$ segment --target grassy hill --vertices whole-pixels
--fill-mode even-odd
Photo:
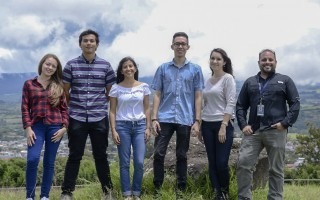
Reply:
[[[284,200],[319,200],[319,185],[307,185],[303,186],[295,185],[285,185],[284,190]],[[101,191],[100,187],[98,183],[94,183],[80,188],[77,188],[74,194],[74,200],[101,200]],[[203,192],[202,188],[205,187],[202,185],[196,185],[198,186],[188,191],[184,197],[185,199],[190,200],[202,200],[209,199],[209,196],[206,196],[207,193]],[[10,190],[0,190],[0,200],[10,200],[25,199],[25,190]],[[166,177],[164,188],[161,192],[162,199],[167,200],[176,200],[174,190],[175,189],[171,186],[174,185],[174,180],[168,180],[168,177]],[[154,200],[152,193],[153,189],[151,177],[148,176],[144,178],[143,184],[144,192],[141,198],[144,200]],[[263,200],[267,199],[267,189],[259,189],[254,191],[253,196],[253,200]],[[61,193],[59,186],[52,189],[50,196],[50,200],[60,200],[60,191]],[[119,200],[123,199],[120,193],[119,185],[116,183],[115,194]],[[236,194],[232,194],[231,200],[236,200]],[[39,190],[37,190],[36,194],[39,195]],[[118,180],[114,180],[114,182],[118,182]]]

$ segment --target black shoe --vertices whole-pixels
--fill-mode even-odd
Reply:
[[[230,200],[229,194],[226,192],[222,192],[221,197],[222,195],[223,200]]]
[[[184,197],[184,190],[182,190],[176,189],[176,200],[182,200],[184,199],[183,195]]]
[[[239,195],[238,200],[250,200],[250,198],[240,196]]]
[[[104,186],[103,188],[102,186],[103,195],[102,199],[105,200],[112,200],[116,199],[113,194],[113,190],[110,186],[110,188],[106,186]]]
[[[153,199],[161,199],[161,192],[159,187],[155,187],[155,189],[153,193]]]
[[[61,193],[60,200],[72,200],[72,193],[70,192],[64,191]]]

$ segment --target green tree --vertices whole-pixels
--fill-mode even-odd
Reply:
[[[1,179],[0,186],[4,187],[4,186],[8,187],[7,186],[19,187],[25,185],[25,160],[21,158],[16,158],[5,161],[0,162],[1,175]]]
[[[309,134],[305,135],[299,135],[296,137],[298,142],[298,147],[297,145],[296,151],[297,155],[298,155],[305,158],[308,163],[316,164],[320,164],[320,128],[315,127],[311,124],[309,124],[309,131],[308,129]]]

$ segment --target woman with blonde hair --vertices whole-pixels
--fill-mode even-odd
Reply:
[[[23,88],[21,109],[22,115],[23,127],[26,133],[28,147],[27,152],[26,185],[26,196],[27,200],[34,200],[37,178],[37,170],[43,145],[45,143],[43,159],[43,171],[40,196],[41,200],[48,200],[54,172],[54,164],[58,148],[61,140],[68,127],[68,121],[67,104],[62,82],[62,66],[57,56],[53,54],[46,54],[40,61],[38,67],[38,76],[25,82]]]

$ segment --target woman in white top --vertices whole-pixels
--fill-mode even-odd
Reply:
[[[212,72],[212,76],[206,81],[204,90],[203,91],[203,96],[204,104],[202,112],[202,124],[201,126],[202,138],[206,148],[209,166],[209,175],[211,183],[217,199],[229,199],[229,180],[230,178],[228,164],[229,157],[233,141],[233,136],[234,130],[233,125],[230,121],[234,119],[234,110],[236,102],[236,86],[233,74],[232,63],[226,52],[223,49],[217,48],[211,51],[210,56],[210,68]]]
[[[138,70],[137,65],[133,58],[129,57],[125,57],[120,62],[117,71],[117,84],[113,85],[109,93],[110,101],[110,110],[109,115],[113,141],[117,146],[120,164],[120,178],[122,193],[125,199],[136,199],[140,199],[143,174],[144,159],[146,150],[146,143],[149,139],[150,135],[149,96],[151,94],[148,84],[144,83],[138,81]],[[132,187],[130,184],[130,167],[131,145],[133,150],[133,159],[134,169]]]

